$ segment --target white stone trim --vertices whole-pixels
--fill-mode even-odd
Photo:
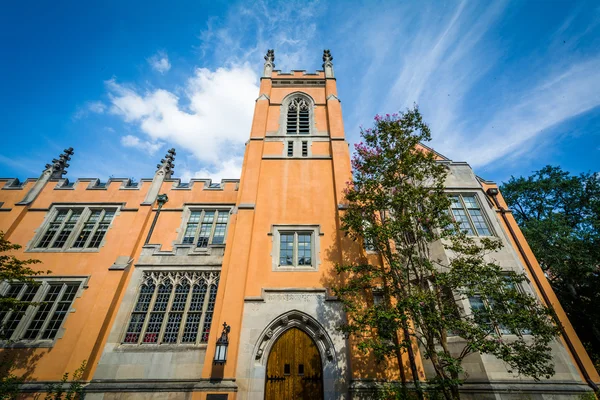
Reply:
[[[272,249],[271,253],[272,261],[272,271],[283,271],[288,272],[293,271],[297,272],[304,271],[313,272],[318,270],[321,262],[320,257],[320,237],[325,234],[321,231],[320,225],[272,225],[271,230],[268,235],[272,236]],[[312,264],[309,266],[305,265],[301,266],[279,266],[280,240],[281,233],[284,233],[289,232],[299,233],[306,232],[311,233],[311,258]],[[297,251],[296,246],[294,246],[294,252]]]

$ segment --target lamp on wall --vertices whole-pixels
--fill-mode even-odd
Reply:
[[[223,326],[223,330],[219,338],[216,343],[216,345],[213,364],[217,365],[218,364],[222,365],[225,364],[227,357],[227,351],[229,342],[228,341],[228,335],[230,331],[230,326],[225,323],[224,321]]]
[[[160,210],[164,204],[168,202],[168,198],[167,194],[159,194],[156,200],[159,211]]]

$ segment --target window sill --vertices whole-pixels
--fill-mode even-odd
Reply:
[[[181,352],[193,350],[206,350],[208,343],[197,344],[152,344],[150,343],[138,344],[120,343],[115,349],[116,352]]]
[[[25,251],[27,253],[96,253],[100,252],[100,248],[89,248],[75,249],[71,248],[65,249],[56,249],[50,248],[52,249],[40,248],[33,248]]]
[[[275,270],[276,271],[289,272],[293,271],[302,272],[316,272],[317,270],[315,266],[277,266]]]

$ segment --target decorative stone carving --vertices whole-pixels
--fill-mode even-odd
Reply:
[[[307,333],[315,342],[324,360],[332,361],[334,357],[334,352],[333,343],[325,331],[318,322],[308,315],[300,311],[292,310],[280,316],[271,322],[260,337],[255,348],[255,360],[266,362],[266,359],[263,360],[263,355],[267,354],[271,347],[276,341],[281,334],[291,328],[297,327]]]
[[[271,78],[272,72],[275,66],[274,62],[275,58],[273,49],[269,49],[266,54],[264,58],[265,60],[263,73],[263,77],[267,77]]]
[[[333,64],[332,62],[333,58],[331,55],[330,50],[326,49],[328,50],[324,50],[323,55],[323,66],[325,73],[325,77],[328,78],[332,78],[334,77]]]
[[[157,174],[163,173],[167,179],[170,179],[172,175],[174,167],[174,160],[176,153],[175,149],[171,147],[168,151],[164,159],[161,159],[159,164],[157,164]]]
[[[46,164],[43,174],[50,175],[50,179],[61,179],[63,175],[67,174],[66,168],[70,167],[68,163],[74,153],[73,149],[74,148],[70,147],[63,152],[58,159],[53,159],[51,163]]]

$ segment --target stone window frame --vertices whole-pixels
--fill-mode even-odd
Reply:
[[[271,232],[267,233],[272,237],[272,249],[271,253],[272,261],[272,270],[275,271],[289,272],[293,271],[300,272],[311,272],[318,271],[320,263],[320,237],[324,235],[321,229],[320,225],[272,225]],[[301,265],[285,266],[279,265],[281,234],[284,233],[295,233],[297,237],[297,233],[311,233],[311,265]],[[296,254],[297,250],[296,245],[294,247],[294,253]]]
[[[26,308],[23,316],[13,332],[9,340],[0,341],[0,347],[9,348],[36,347],[50,348],[54,346],[57,340],[62,338],[65,332],[64,325],[69,315],[76,311],[73,307],[75,300],[83,295],[83,292],[87,287],[90,276],[50,276],[42,278],[36,277],[32,279],[40,283],[36,292],[30,301],[34,303],[42,303],[35,305],[30,305]],[[34,339],[25,339],[23,336],[36,315],[38,310],[43,306],[43,300],[51,287],[61,283],[62,286],[56,298],[53,302]],[[50,322],[58,306],[59,301],[63,296],[69,284],[78,286],[75,293],[53,337],[46,339],[41,338],[42,333],[44,333]],[[10,287],[16,284],[21,284],[20,282],[10,283],[7,281],[0,282],[0,293],[4,296],[7,294]],[[3,324],[9,320],[15,311],[7,312],[0,317],[0,321]],[[23,284],[23,286],[19,291],[18,296],[21,300],[28,284]]]
[[[122,204],[85,204],[68,204],[52,205],[45,217],[40,227],[36,231],[32,240],[28,243],[26,252],[99,252],[101,248],[105,245],[108,233],[112,227],[114,222],[119,215],[122,207]],[[63,246],[56,248],[51,247],[56,240],[71,216],[73,209],[82,209],[81,214],[72,229]],[[82,231],[92,212],[100,209],[101,213],[83,247],[74,248],[73,245]],[[48,230],[58,214],[61,210],[67,210],[67,214],[63,222],[61,221],[59,228],[47,247],[37,247],[43,237]],[[114,214],[110,221],[103,237],[97,247],[86,247],[91,241],[104,217],[107,210],[114,211]]]
[[[280,109],[279,128],[276,135],[284,136],[288,138],[298,137],[301,138],[306,138],[311,136],[318,135],[316,128],[315,111],[316,103],[312,97],[306,93],[300,91],[296,91],[285,96],[281,103]],[[292,101],[297,98],[301,98],[307,102],[309,110],[309,132],[306,134],[287,134],[287,120],[289,107]]]
[[[468,236],[481,237],[493,237],[497,236],[494,229],[487,209],[477,193],[472,191],[453,191],[447,193],[449,197],[456,196],[458,197],[461,203],[462,209],[465,213],[470,228],[472,233],[467,233]],[[480,234],[473,221],[468,208],[463,198],[465,195],[474,198],[480,211],[485,224],[489,232],[489,235]],[[452,203],[449,208],[450,216],[456,221],[454,216]]]
[[[220,270],[170,269],[149,270],[143,270],[135,290],[135,294],[119,337],[119,347],[124,348],[160,348],[172,347],[183,348],[187,347],[202,348],[206,347],[208,343],[208,338],[213,323],[220,276]],[[193,286],[200,281],[205,283],[207,288],[200,313],[197,335],[195,342],[182,342],[183,337],[192,299]],[[149,320],[148,315],[158,311],[153,310],[158,294],[158,286],[167,280],[171,283],[172,287],[165,310],[161,312],[164,316],[155,342],[144,342]],[[176,342],[164,342],[164,335],[166,331],[170,314],[175,312],[182,314]],[[171,310],[176,294],[176,285],[186,279],[190,287],[183,311]],[[140,297],[142,287],[148,278],[156,284],[146,311],[136,311],[138,301]],[[135,343],[126,341],[134,313],[140,314],[144,313],[145,317],[137,339]],[[208,331],[204,333],[207,313],[211,299],[211,290],[214,285],[215,289],[211,318],[209,322]],[[202,340],[205,333],[207,340]]]
[[[202,204],[193,204],[188,205],[184,205],[181,224],[178,230],[178,234],[175,243],[179,246],[191,246],[195,252],[205,252],[214,247],[221,248],[226,246],[227,236],[229,229],[232,212],[233,207],[228,205]],[[198,247],[197,244],[201,226],[205,211],[216,211],[211,230],[207,247]],[[228,214],[227,223],[225,229],[223,243],[221,244],[214,244],[212,243],[217,223],[218,212],[224,212],[225,210]],[[187,228],[191,215],[195,211],[201,211],[200,217],[193,242],[189,244],[184,244],[183,242]]]
[[[530,332],[520,332],[518,333],[512,332],[505,328],[504,329],[496,323],[490,320],[489,324],[493,326],[493,330],[492,334],[500,337],[513,336],[519,335],[520,336],[527,336],[531,334]],[[479,297],[484,307],[493,307],[488,300],[484,298],[479,294],[475,294],[474,296],[470,297],[464,296],[462,301],[464,309],[467,313],[467,316],[473,316],[473,306],[471,302],[471,297]],[[527,291],[524,286],[524,282],[516,285],[516,288],[519,292],[533,296],[533,294],[531,291]]]

